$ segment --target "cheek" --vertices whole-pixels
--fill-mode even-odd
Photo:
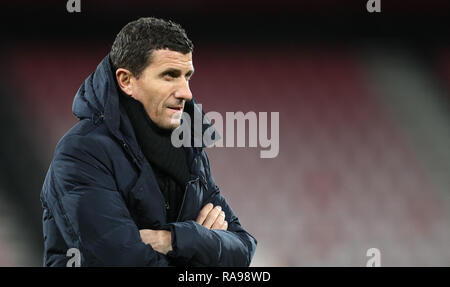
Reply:
[[[157,86],[158,87],[155,86],[153,91],[154,97],[154,104],[158,106],[158,110],[163,111],[172,92],[172,85],[168,83],[164,83]]]
[[[158,105],[158,87],[155,87],[155,85],[151,83],[149,83],[141,84],[143,83],[136,85],[135,94],[135,98],[141,102],[147,108],[151,108],[151,110],[154,110]]]
[[[160,80],[155,80],[153,81],[144,81],[140,83],[136,86],[136,98],[143,103],[147,111],[152,117],[159,116],[165,112],[165,105],[172,92],[173,87],[172,83]]]
[[[152,96],[149,100],[149,105],[151,108],[150,114],[151,113],[157,116],[161,116],[165,114],[166,110],[166,106],[168,97],[169,94],[166,94],[162,89],[160,90],[154,90],[152,94]]]

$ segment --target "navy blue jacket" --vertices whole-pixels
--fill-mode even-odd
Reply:
[[[138,146],[133,129],[124,109],[119,103],[119,90],[107,56],[81,86],[74,99],[73,112],[80,120],[58,143],[41,192],[41,200],[43,208],[44,266],[65,266],[69,257],[65,255],[69,248],[78,248],[81,254],[81,266],[169,266],[173,265],[196,266],[248,266],[255,252],[256,240],[244,229],[214,182],[207,155],[203,147],[185,148],[191,177],[186,185],[184,197],[177,222],[167,223],[163,198],[151,167]],[[222,206],[229,224],[227,231],[207,229],[194,221],[203,206],[208,203]],[[139,233],[139,229],[171,230],[173,251],[164,256],[142,242]],[[193,100],[185,104],[195,105]]]

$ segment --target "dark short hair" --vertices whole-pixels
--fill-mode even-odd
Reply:
[[[125,25],[117,35],[109,53],[111,61],[115,70],[119,68],[124,68],[130,70],[137,78],[142,72],[151,62],[151,55],[154,50],[163,49],[168,49],[186,54],[193,51],[193,45],[191,41],[187,36],[186,32],[179,24],[169,21],[152,17],[140,18]]]

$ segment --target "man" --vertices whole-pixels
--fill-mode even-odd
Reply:
[[[71,248],[78,248],[83,266],[249,266],[256,247],[256,240],[244,229],[215,184],[204,147],[187,147],[175,148],[171,143],[171,132],[181,124],[183,111],[193,118],[195,113],[204,114],[193,99],[189,86],[189,80],[194,71],[192,59],[193,45],[179,25],[172,22],[154,18],[142,18],[126,25],[117,35],[109,55],[100,63],[95,72],[88,77],[76,94],[73,105],[73,113],[81,120],[59,141],[40,195],[43,207],[44,266],[66,266],[68,260],[67,251]],[[203,129],[210,128],[212,124],[205,124]]]

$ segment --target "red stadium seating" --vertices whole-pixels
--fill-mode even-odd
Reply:
[[[353,51],[338,47],[333,49],[280,47],[266,49],[219,47],[198,47],[194,54],[195,74],[191,81],[191,87],[194,95],[207,111],[213,110],[222,113],[239,111],[280,112],[280,152],[276,159],[259,159],[259,150],[250,148],[212,148],[209,152],[215,179],[248,230],[260,241],[253,265],[297,266],[338,265],[365,266],[367,248],[378,247],[387,265],[430,265],[449,264],[450,251],[447,247],[450,237],[448,230],[448,211],[435,191],[426,169],[418,159],[415,151],[388,111],[387,106],[371,89],[371,81],[360,58]],[[55,143],[76,120],[71,114],[72,99],[80,84],[108,51],[100,48],[62,47],[46,47],[27,49],[16,49],[11,57],[14,78],[23,95],[23,104],[27,105],[41,141],[48,147],[47,155],[51,156]],[[450,60],[447,69],[450,77]]]

